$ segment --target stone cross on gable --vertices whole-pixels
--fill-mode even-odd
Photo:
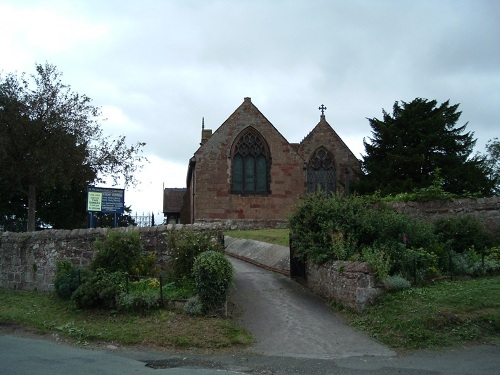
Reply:
[[[328,108],[326,107],[322,104],[319,108],[320,112],[321,110],[321,115],[324,116],[324,111]]]

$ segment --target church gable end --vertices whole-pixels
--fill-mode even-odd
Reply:
[[[300,144],[290,144],[261,112],[253,104],[249,98],[245,98],[243,102],[215,132],[202,128],[202,142],[189,163],[186,194],[181,212],[181,223],[210,221],[245,222],[265,226],[285,225],[287,218],[296,206],[300,197],[309,192],[325,191],[329,192],[348,191],[349,175],[346,171],[359,170],[359,162],[325,119],[323,105],[320,121]]]
[[[192,214],[193,221],[236,220],[285,220],[291,209],[305,190],[304,179],[304,162],[297,152],[257,108],[253,104],[249,98],[245,98],[244,102],[211,136],[194,154],[195,166],[191,172],[194,179],[191,196]]]
[[[320,117],[320,121],[316,126],[304,139],[299,145],[298,151],[307,164],[306,183],[308,192],[315,192],[319,190],[330,192],[339,191],[344,191],[348,185],[348,179],[354,178],[355,172],[360,171],[360,165],[358,160],[347,146],[329,124],[326,119],[323,113]]]
[[[269,173],[271,157],[267,143],[263,137],[257,130],[252,127],[247,127],[242,133],[235,138],[235,142],[232,148],[231,157],[232,166],[231,181],[231,192],[234,194],[269,194]]]

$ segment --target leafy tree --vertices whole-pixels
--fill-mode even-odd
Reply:
[[[488,169],[485,158],[477,155],[471,156],[476,141],[473,137],[474,133],[465,131],[467,124],[456,126],[461,114],[458,110],[458,104],[450,105],[448,100],[440,105],[434,100],[417,98],[411,102],[395,102],[392,115],[383,110],[383,120],[375,118],[368,119],[372,130],[372,137],[364,143],[366,154],[362,163],[365,174],[361,178],[359,190],[364,193],[379,191],[383,194],[403,193],[431,186],[437,170],[443,180],[443,190],[455,194],[476,193],[491,195],[494,184],[488,176]]]
[[[0,192],[5,193],[7,203],[0,207],[5,213],[12,215],[9,205],[21,201],[27,210],[27,231],[35,231],[37,208],[48,224],[61,221],[61,217],[56,219],[49,214],[57,207],[63,206],[81,211],[81,197],[89,183],[104,183],[104,176],[110,177],[115,185],[122,179],[124,185],[135,184],[134,173],[142,164],[145,159],[141,155],[144,142],[127,147],[124,135],[114,140],[103,136],[99,121],[101,114],[99,108],[93,106],[90,98],[72,91],[71,87],[61,82],[61,74],[54,65],[47,64],[36,64],[36,73],[27,78],[24,72],[20,76],[10,73],[0,78]],[[70,218],[71,225],[79,225],[82,216]]]
[[[487,154],[486,158],[486,162],[489,168],[490,179],[494,181],[495,185],[494,191],[496,195],[500,195],[500,142],[497,137],[488,141],[486,145]]]

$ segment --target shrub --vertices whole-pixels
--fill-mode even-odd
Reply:
[[[391,267],[390,262],[390,258],[388,254],[383,249],[379,248],[372,248],[368,247],[364,248],[361,254],[361,261],[368,262],[372,267],[378,280],[382,280],[388,276]]]
[[[193,267],[193,274],[199,299],[203,307],[203,311],[207,312],[212,309],[217,308],[223,305],[229,293],[233,277],[233,268],[231,264],[224,254],[216,251],[208,251],[200,254],[195,260]]]
[[[78,269],[74,265],[71,261],[67,260],[58,260],[56,263],[56,275],[54,281],[54,285],[56,293],[58,296],[64,299],[70,299],[75,290],[80,286],[81,282],[83,282],[88,272],[82,272]]]
[[[111,230],[104,239],[100,239],[96,240],[94,246],[97,251],[96,255],[91,264],[91,268],[94,270],[101,268],[111,273],[116,272],[122,272],[133,273],[134,268],[139,261],[141,256],[141,249],[139,231],[130,231],[124,232],[116,230]]]
[[[54,285],[56,293],[58,296],[64,299],[69,299],[71,295],[78,287],[80,283],[79,281],[78,272],[72,262],[68,260],[58,260],[56,263],[56,275],[54,281]]]
[[[435,246],[436,240],[432,225],[417,220],[406,215],[394,212],[382,204],[374,205],[371,201],[358,197],[352,196],[347,198],[339,195],[327,196],[318,194],[306,196],[289,220],[291,232],[293,236],[294,252],[297,257],[318,263],[322,263],[328,260],[341,260],[352,259],[356,254],[361,255],[362,248],[381,248],[394,264],[402,261],[404,250],[409,247],[418,248],[431,248]]]
[[[167,298],[171,300],[180,299],[187,299],[196,295],[196,287],[195,283],[192,279],[188,279],[184,278],[184,279],[177,280],[163,285],[163,295]]]
[[[472,247],[476,249],[484,249],[494,244],[494,241],[491,234],[485,229],[483,224],[475,217],[471,215],[461,215],[434,221],[435,232],[441,242],[446,245],[447,249],[458,253],[462,253]]]
[[[161,304],[160,295],[160,284],[158,280],[154,278],[141,279],[143,280],[130,283],[128,292],[121,292],[119,302],[119,308],[126,310],[140,310],[143,316],[147,310],[159,308]]]
[[[118,306],[120,294],[124,290],[123,285],[125,278],[125,274],[122,272],[117,272],[109,273],[102,269],[98,269],[80,285],[73,294],[72,297],[76,304],[80,308],[89,308],[96,307],[115,308]]]
[[[190,315],[202,315],[203,313],[203,306],[198,297],[193,297],[189,299],[188,300],[184,306],[184,312]]]
[[[403,256],[400,262],[393,267],[394,273],[399,273],[418,282],[420,282],[435,276],[439,276],[438,265],[438,257],[437,255],[422,248],[416,249],[407,249],[403,252]]]
[[[358,225],[360,216],[367,206],[365,202],[359,198],[353,197],[348,199],[335,195],[327,197],[323,194],[310,194],[303,199],[289,221],[289,225],[293,238],[294,253],[297,258],[309,260],[320,264],[328,260],[344,260],[350,258],[359,244],[357,242]]]
[[[451,257],[453,269],[453,274],[461,275],[478,276],[498,272],[500,269],[500,261],[495,258],[495,255],[491,256],[488,250],[484,258],[484,265],[483,262],[482,255],[476,252],[473,247],[461,253],[451,252]]]
[[[131,275],[140,276],[148,276],[155,277],[159,275],[159,270],[156,264],[156,256],[153,252],[149,254],[141,254],[138,258],[135,263],[131,268],[130,273]]]
[[[383,281],[385,289],[386,290],[391,292],[393,291],[397,291],[406,290],[411,288],[411,285],[409,281],[398,275],[393,275],[395,276],[387,276]]]
[[[224,252],[224,247],[217,239],[217,233],[214,231],[172,230],[168,235],[168,243],[171,254],[172,263],[171,276],[173,279],[192,278],[192,269],[196,257],[203,252],[208,251]]]

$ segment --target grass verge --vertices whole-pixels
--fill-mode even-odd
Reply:
[[[179,311],[164,309],[153,311],[146,316],[130,313],[102,310],[77,310],[71,302],[61,300],[53,293],[11,291],[0,289],[0,324],[18,324],[24,327],[34,329],[40,334],[51,333],[56,333],[74,338],[78,343],[85,345],[93,341],[116,342],[129,345],[144,344],[170,349],[189,349],[214,350],[244,346],[250,345],[254,341],[248,332],[229,320],[219,318],[191,316]]]
[[[289,246],[289,229],[264,229],[260,230],[239,230],[225,231],[224,234],[231,237],[235,238],[244,239],[250,239],[279,245],[284,246]]]
[[[413,349],[455,347],[467,344],[475,344],[482,343],[500,345],[500,276],[449,282],[451,281],[440,282],[430,286],[415,288],[382,296],[374,306],[368,308],[361,314],[343,311],[350,325],[367,332],[373,337],[393,348],[402,349]]]

